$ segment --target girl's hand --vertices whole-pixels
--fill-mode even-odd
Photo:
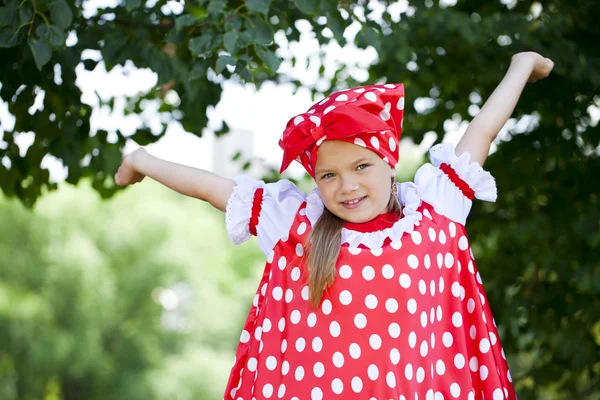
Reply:
[[[554,63],[548,58],[546,58],[537,53],[533,52],[523,52],[515,54],[512,58],[511,63],[518,64],[525,64],[531,67],[531,72],[527,82],[535,82],[542,79],[546,78],[550,73],[554,67]]]
[[[143,180],[145,176],[136,171],[134,165],[136,159],[147,154],[144,148],[140,148],[129,154],[124,158],[120,167],[115,175],[115,181],[116,185],[121,186],[125,186],[134,184],[139,182]]]

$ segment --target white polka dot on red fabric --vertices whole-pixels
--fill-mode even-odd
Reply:
[[[253,372],[256,371],[257,365],[257,359],[253,357],[250,357],[247,363],[248,370]]]
[[[399,281],[400,285],[404,288],[407,289],[409,288],[411,284],[411,280],[410,276],[404,273],[400,275]]]
[[[368,367],[367,371],[368,377],[373,381],[375,381],[379,376],[379,371],[376,365],[372,364]]]
[[[364,314],[360,313],[354,317],[354,323],[357,328],[362,329],[366,327],[367,323],[367,319]]]
[[[283,295],[283,292],[281,287],[277,286],[278,287],[273,288],[272,295],[274,299],[278,301],[282,299]]]
[[[387,385],[391,388],[395,388],[396,386],[396,379],[395,374],[391,371],[386,374],[386,381]]]
[[[374,249],[370,249],[371,254],[372,254],[377,257],[381,256],[383,253],[383,249],[381,248],[372,248]]]
[[[507,371],[507,379],[510,381],[508,382],[512,382],[512,379],[510,371]]]
[[[409,362],[405,367],[405,376],[407,380],[412,380],[413,376],[413,368],[411,364]]]
[[[476,372],[479,368],[479,365],[478,360],[476,357],[472,357],[469,362],[469,366],[472,372]]]
[[[430,293],[432,297],[433,295],[434,297],[436,288],[435,285],[436,285],[434,280],[433,279],[430,283]]]
[[[390,313],[394,313],[397,312],[398,308],[398,301],[393,298],[389,298],[391,299],[386,300],[385,306],[386,310]]]
[[[436,373],[441,376],[442,375],[445,373],[445,364],[442,360],[438,360],[436,363]]]
[[[352,389],[355,393],[359,393],[361,392],[363,387],[362,380],[358,377],[354,377],[351,382],[351,385]]]
[[[492,332],[490,332],[489,335],[490,335],[490,339],[491,345],[495,345],[497,343],[497,339],[496,335]]]
[[[324,366],[321,362],[318,362],[314,364],[313,368],[313,372],[316,377],[321,378],[324,374],[325,371]]]
[[[332,321],[329,327],[330,333],[333,337],[337,337],[339,336],[341,332],[341,328],[338,322],[336,321]]]
[[[462,326],[462,316],[459,312],[455,312],[452,317],[452,322],[454,326],[458,328]]]
[[[466,400],[475,400],[475,396],[474,392],[469,392],[468,397],[468,399]]]
[[[301,273],[300,269],[297,267],[292,268],[291,277],[293,281],[297,281],[300,277],[300,273]]]
[[[301,381],[304,377],[304,369],[302,366],[298,366],[295,371],[295,375],[294,373],[295,378],[297,381]]]
[[[321,307],[322,312],[326,315],[328,315],[331,313],[332,309],[332,305],[330,300],[327,299],[323,301]]]
[[[336,351],[333,355],[332,359],[333,363],[336,367],[340,368],[344,366],[344,355],[338,351]]]
[[[365,266],[362,271],[362,275],[365,280],[370,281],[375,277],[375,270],[370,266]]]
[[[362,249],[358,247],[348,247],[348,252],[353,255],[359,255],[362,251]]]
[[[451,384],[450,388],[451,394],[454,398],[458,398],[460,396],[461,390],[459,385],[455,382]]]
[[[298,352],[300,352],[304,351],[306,344],[306,342],[304,338],[301,337],[296,340],[295,347]]]
[[[354,140],[354,144],[359,146],[367,148],[365,147],[367,147],[365,143],[362,139],[358,138],[355,138]]]
[[[304,253],[304,249],[302,245],[303,244],[298,243],[296,246],[296,254],[298,257],[302,257]]]
[[[449,332],[445,332],[442,337],[442,341],[445,346],[448,347],[452,346],[453,342],[453,337],[451,333]]]
[[[282,364],[282,367],[281,372],[283,376],[287,375],[289,371],[290,367],[289,363],[288,361],[284,361]]]
[[[464,251],[465,250],[468,248],[468,240],[466,236],[462,236],[459,238],[458,245],[459,249]]]
[[[430,269],[431,265],[431,260],[429,254],[426,254],[424,258],[424,265],[426,269]]]
[[[338,378],[335,378],[332,382],[332,383],[331,387],[333,392],[338,395],[342,393],[343,391],[344,386],[342,381]]]
[[[317,352],[317,353],[321,351],[323,347],[323,343],[320,337],[315,337],[312,342],[312,347],[313,351]]]
[[[272,371],[277,367],[277,359],[273,356],[269,356],[266,360],[266,368]]]
[[[425,377],[425,371],[423,367],[419,367],[417,370],[416,377],[416,379],[418,383],[422,383]]]
[[[282,271],[287,265],[287,261],[285,256],[283,256],[279,258],[278,262],[278,266]]]
[[[368,92],[365,94],[365,98],[372,102],[376,102],[377,100],[377,99],[376,95],[372,92]]]
[[[269,398],[272,396],[273,392],[273,386],[270,384],[265,384],[263,387],[262,392],[264,397]]]
[[[412,349],[413,348],[416,346],[417,337],[415,332],[411,332],[409,335],[408,342],[409,340],[409,345]]]
[[[431,341],[431,347],[432,349],[435,348],[435,333],[433,332],[432,331],[431,336],[430,343]]]
[[[345,279],[349,279],[352,275],[352,270],[350,266],[348,265],[344,265],[340,267],[339,272],[340,277]]]
[[[305,233],[307,228],[307,224],[304,222],[302,222],[298,227],[297,232],[300,236],[301,235]]]
[[[344,291],[340,292],[339,299],[340,303],[344,305],[349,305],[352,301],[352,297],[351,293],[347,290],[342,290]]]
[[[240,342],[243,343],[247,343],[249,341],[250,337],[249,331],[243,330],[240,337]]]
[[[470,329],[470,335],[471,339],[475,339],[476,337],[476,328],[473,324]]]
[[[422,357],[426,357],[428,353],[428,349],[429,350],[427,341],[423,341],[420,346],[420,353]]]
[[[358,344],[354,343],[352,343],[349,347],[349,352],[350,356],[354,359],[356,359],[360,358],[361,352],[360,346]]]
[[[441,244],[445,244],[447,239],[446,236],[445,232],[442,230],[440,230],[438,237],[438,239]]]
[[[290,321],[294,324],[298,324],[300,320],[301,316],[300,312],[298,310],[294,310],[290,315]]]
[[[391,323],[388,328],[388,332],[391,337],[394,338],[398,338],[401,332],[401,330],[400,326],[396,323]]]
[[[323,390],[322,392],[321,388],[312,388],[314,389],[310,391],[310,400],[323,400]]]
[[[319,105],[323,105],[327,102],[328,102],[330,98],[329,97],[325,97],[322,101],[317,104]]]
[[[270,331],[272,327],[272,324],[270,320],[271,319],[265,318],[263,322],[262,328],[264,332],[268,332]]]
[[[301,291],[301,297],[306,301],[310,300],[309,299],[309,290],[308,286],[304,286]]]
[[[390,137],[388,141],[389,147],[392,152],[394,152],[395,151],[397,146],[396,143],[395,139],[392,137]]]
[[[399,351],[395,348],[393,348],[390,352],[390,360],[392,363],[392,364],[396,365],[399,363],[400,359],[400,355]]]
[[[462,369],[465,365],[465,357],[461,354],[459,353],[455,355],[454,360],[455,367],[458,369]]]
[[[454,264],[454,256],[450,253],[446,253],[444,260],[444,265],[445,263],[446,268],[451,268]]]
[[[504,397],[501,389],[496,389],[492,395],[493,399],[494,400],[500,400],[504,399]]]
[[[388,264],[387,264],[382,267],[382,276],[386,279],[392,279],[394,275],[394,270],[392,266]]]
[[[436,231],[431,226],[428,231],[428,236],[429,234],[430,241],[435,242],[436,238]]]
[[[424,329],[427,325],[427,312],[423,311],[421,314],[420,321],[421,321],[421,325]]]
[[[285,299],[286,303],[290,303],[292,301],[293,297],[293,291],[291,289],[287,289],[285,295]]]
[[[335,106],[330,106],[326,108],[323,113],[325,115],[327,114],[336,108]]]
[[[430,322],[433,324],[435,321],[435,311],[433,306],[430,311]]]
[[[404,108],[405,102],[404,97],[400,97],[396,105],[397,109],[400,110],[404,110]]]
[[[407,261],[410,268],[414,269],[418,268],[419,263],[418,258],[414,255],[412,254],[408,256]]]
[[[316,323],[317,319],[316,314],[314,313],[310,313],[307,318],[307,325],[310,327],[314,327]]]
[[[377,350],[381,347],[382,343],[381,337],[379,335],[375,334],[374,334],[370,336],[369,341],[370,346],[375,350]]]
[[[342,94],[338,96],[337,96],[335,100],[336,101],[347,101],[349,99],[347,95],[346,94]]]
[[[482,366],[481,366],[479,371],[480,375],[480,379],[483,381],[485,381],[487,378],[489,374],[488,368],[484,365]]]
[[[372,136],[370,140],[371,144],[375,149],[379,149],[380,145],[379,140],[374,136]]]
[[[451,287],[451,291],[454,297],[459,297],[460,295],[460,287],[461,287],[459,283],[458,282],[454,282]]]
[[[479,347],[480,351],[485,354],[486,353],[490,350],[490,343],[488,339],[487,338],[483,338],[480,342]]]
[[[422,241],[422,235],[417,231],[413,231],[411,234],[412,241],[417,245],[420,245]]]
[[[417,303],[414,298],[413,300],[412,298],[407,301],[407,310],[408,310],[410,314],[415,314],[417,310]],[[387,304],[386,305],[387,307]]]
[[[285,318],[282,317],[279,321],[278,323],[278,327],[280,332],[284,332],[283,331],[285,328]]]
[[[366,307],[372,310],[376,308],[378,304],[378,301],[376,296],[372,294],[370,294],[365,297],[365,303]]]
[[[423,295],[425,295],[427,288],[426,289],[426,284],[424,280],[420,280],[419,283],[419,292]]]
[[[286,391],[286,387],[285,384],[280,384],[278,391],[278,398],[283,398],[283,395],[284,397]]]
[[[310,116],[309,119],[318,127],[319,127],[321,123],[321,119],[319,117],[315,116]],[[304,214],[300,214],[302,215],[306,215],[305,212]]]

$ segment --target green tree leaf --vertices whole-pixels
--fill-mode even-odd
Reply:
[[[258,16],[252,16],[247,19],[245,24],[246,28],[246,31],[249,35],[251,41],[255,43],[266,45],[273,41],[273,32],[270,26],[264,21],[262,17]]]
[[[176,25],[176,30],[179,31],[186,27],[192,26],[199,22],[198,21],[198,20],[194,15],[190,14],[183,14],[179,16],[178,16],[175,23]]]
[[[28,44],[30,48],[34,58],[36,66],[40,71],[43,66],[49,62],[51,58],[52,54],[52,50],[48,44],[41,40],[30,39],[28,40]]]
[[[319,1],[317,0],[294,0],[294,3],[297,8],[304,14],[313,15],[317,13],[319,9]]]
[[[64,45],[66,41],[67,37],[66,33],[57,27],[53,25],[47,26],[45,24],[41,24],[36,28],[36,32],[39,38],[42,39],[54,47],[59,47]]]
[[[271,1],[269,0],[246,0],[247,7],[250,12],[255,12],[264,14],[266,16],[268,13]]]
[[[228,64],[229,65],[235,65],[235,60],[233,57],[226,55],[222,55],[217,59],[215,72],[218,74],[222,72]]]
[[[71,9],[65,0],[52,0],[49,4],[50,13],[53,24],[64,30],[71,26],[73,18],[73,15]]]
[[[209,32],[199,36],[190,39],[188,47],[194,57],[201,55],[213,50],[219,46],[219,42],[215,34]]]
[[[231,30],[224,35],[223,40],[224,46],[227,51],[232,55],[236,53],[239,48],[238,41],[239,37],[239,33],[235,30]]]
[[[20,24],[23,24],[32,20],[33,12],[33,10],[29,5],[25,4],[20,7],[19,8],[19,20]]]
[[[0,31],[0,48],[9,48],[18,45],[23,35],[22,30],[18,32],[11,28],[2,28]]]
[[[215,17],[220,15],[223,14],[224,9],[227,4],[226,0],[210,0],[207,10],[209,15]]]
[[[276,72],[281,64],[281,60],[275,54],[275,53],[259,45],[260,46],[256,46],[256,51],[258,55],[265,64],[272,72]]]
[[[10,4],[4,7],[0,7],[0,28],[5,26],[9,26],[16,22],[17,16],[18,14],[17,9],[14,5]]]

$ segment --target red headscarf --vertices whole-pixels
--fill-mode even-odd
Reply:
[[[404,84],[386,84],[360,87],[341,91],[333,94],[314,105],[308,111],[289,120],[279,143],[284,152],[280,173],[284,171],[293,160],[299,161],[314,179],[314,170],[318,148],[324,140],[341,140],[364,147],[376,153],[393,168],[397,166],[399,151],[398,146],[401,135],[404,106]]]

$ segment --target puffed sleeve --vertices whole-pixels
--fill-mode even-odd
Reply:
[[[306,194],[302,192],[289,180],[282,180],[275,183],[266,184],[262,182],[243,175],[234,179],[235,185],[232,193],[227,203],[225,218],[227,232],[230,239],[234,244],[239,244],[249,239],[251,235],[256,236],[260,250],[266,255],[270,253],[278,241],[288,233],[297,211],[302,203],[306,200]]]
[[[472,162],[470,154],[466,152],[457,157],[453,144],[443,143],[431,148],[430,153],[431,162],[420,167],[415,176],[415,183],[421,199],[432,206],[436,212],[454,221],[464,225],[471,209],[473,198],[486,201],[495,202],[497,197],[497,189],[495,180],[491,174],[483,169],[477,162]]]

